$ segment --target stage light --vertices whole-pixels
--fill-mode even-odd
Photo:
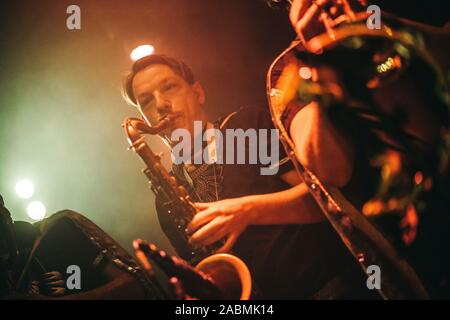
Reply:
[[[309,80],[312,76],[312,72],[310,68],[306,67],[301,67],[299,70],[299,74],[302,79]]]
[[[39,201],[32,201],[27,207],[27,213],[30,218],[37,221],[40,220],[41,220],[45,217],[46,211],[46,209],[43,203]]]
[[[130,55],[131,59],[134,61],[138,60],[146,56],[152,55],[154,52],[154,47],[150,45],[140,45],[133,50]]]
[[[20,180],[16,185],[15,189],[18,196],[23,199],[28,199],[33,196],[34,191],[34,187],[30,180]]]

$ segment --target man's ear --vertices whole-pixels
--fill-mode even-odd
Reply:
[[[204,89],[203,88],[200,84],[199,82],[195,82],[192,86],[195,95],[199,103],[199,104],[203,106],[205,103],[206,98]]]

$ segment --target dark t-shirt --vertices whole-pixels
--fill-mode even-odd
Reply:
[[[248,265],[255,283],[264,298],[310,298],[331,280],[344,271],[353,275],[359,275],[356,264],[328,222],[307,225],[289,225],[249,226],[240,236],[233,249],[233,253],[243,259]],[[289,162],[279,168],[278,175],[260,175],[261,164],[224,164],[219,199],[235,198],[247,195],[272,193],[284,190],[290,187],[280,179],[280,175],[293,167]],[[239,128],[246,130],[250,128],[263,129],[273,129],[273,125],[267,108],[246,107],[240,110],[230,118],[223,129]],[[178,179],[189,189],[189,185],[181,174],[177,174]],[[285,155],[280,142],[280,154],[279,159],[283,159]],[[194,177],[193,182],[194,188],[201,188],[196,182]],[[191,188],[190,193],[195,199],[195,192]],[[177,168],[173,172],[181,172]],[[245,148],[248,152],[248,143]]]

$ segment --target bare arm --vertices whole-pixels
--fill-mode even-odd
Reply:
[[[247,203],[251,204],[250,215],[253,215],[250,224],[258,225],[279,224],[307,224],[316,223],[324,220],[324,216],[310,194],[305,184],[303,182],[295,187],[279,192],[261,195],[255,195],[244,197]]]
[[[354,152],[352,143],[337,130],[336,130],[319,105],[313,102],[301,109],[294,117],[290,127],[290,134],[295,144],[300,163],[301,163],[315,174],[324,182],[337,187],[341,187],[348,183],[351,177],[353,164]]]

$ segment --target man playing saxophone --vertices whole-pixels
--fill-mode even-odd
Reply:
[[[190,235],[189,242],[199,246],[207,246],[224,240],[217,252],[227,252],[231,250],[248,265],[260,294],[265,298],[330,298],[363,297],[371,294],[365,287],[365,281],[353,258],[349,255],[338,237],[318,209],[304,184],[299,184],[289,164],[280,165],[276,175],[261,175],[261,164],[212,163],[190,164],[173,164],[172,171],[178,182],[186,187],[198,210],[185,231]],[[185,129],[194,137],[195,121],[202,121],[202,133],[211,127],[219,130],[234,129],[271,129],[273,125],[267,110],[258,108],[245,108],[216,121],[211,121],[206,114],[206,97],[202,86],[196,81],[190,68],[179,60],[163,55],[150,55],[136,61],[124,84],[124,95],[126,100],[138,109],[142,116],[151,126],[169,117],[175,118],[160,135],[173,148],[177,143],[170,138],[176,129]],[[170,225],[165,217],[168,209],[156,198],[156,205],[161,227],[170,240],[176,226]],[[211,142],[215,139],[211,139],[201,147],[211,152]]]

